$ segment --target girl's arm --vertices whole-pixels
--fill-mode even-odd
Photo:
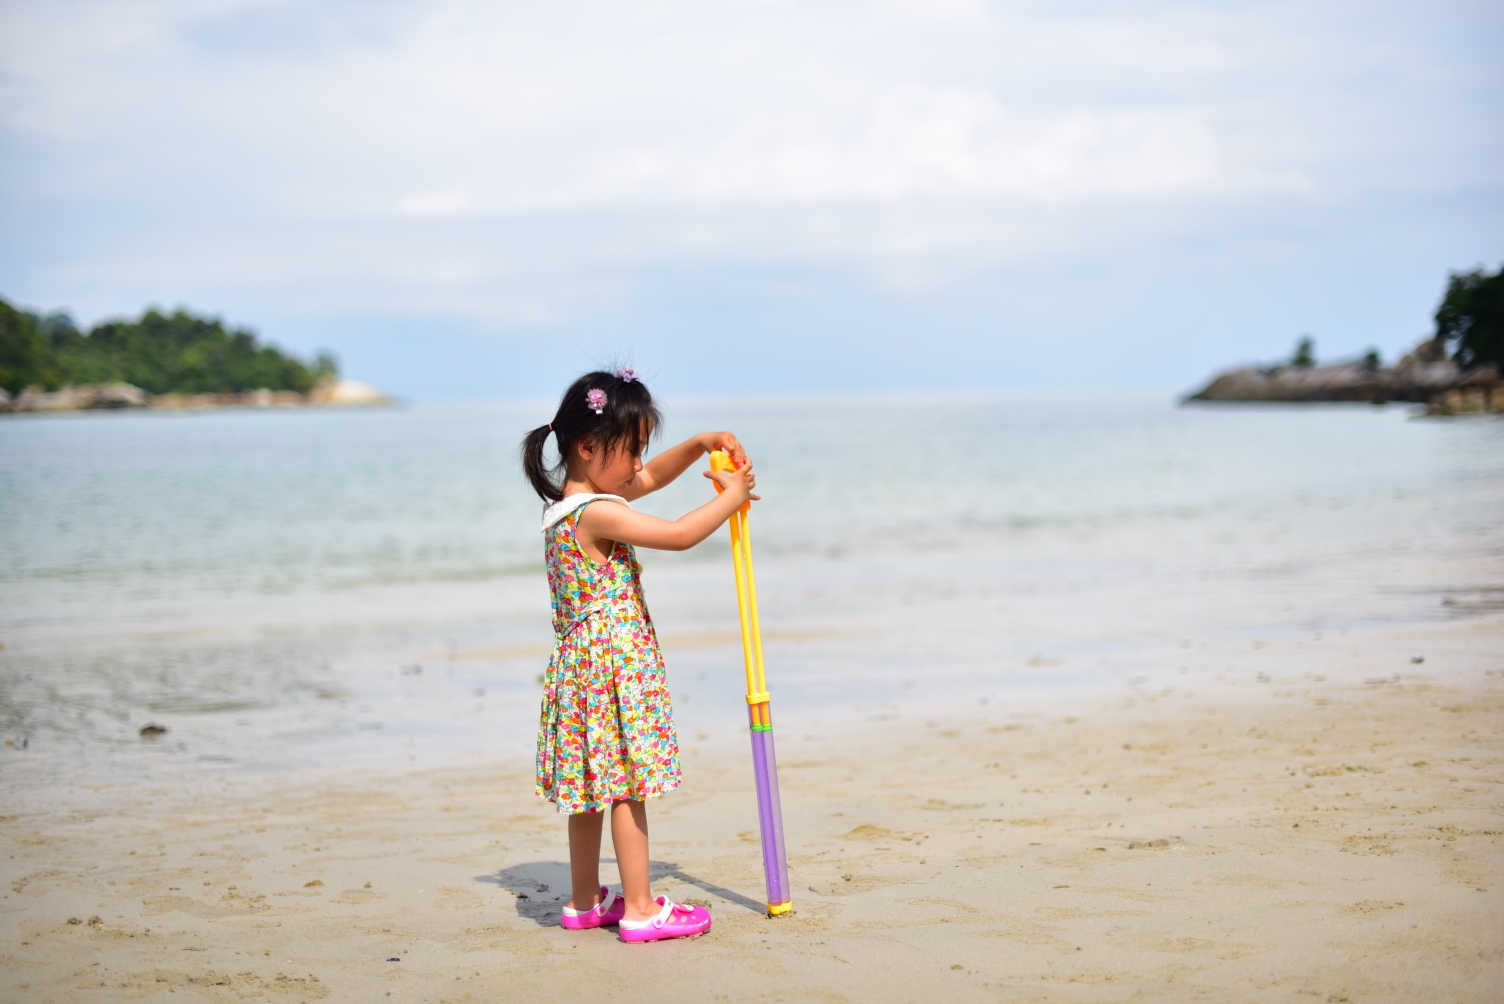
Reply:
[[[578,524],[580,542],[590,556],[601,562],[608,560],[608,542],[615,541],[662,550],[686,550],[707,538],[746,501],[759,498],[751,490],[756,486],[752,466],[749,462],[735,471],[707,472],[705,476],[721,484],[725,490],[709,502],[674,521],[665,520],[610,502],[588,505]]]
[[[724,450],[739,465],[746,463],[746,454],[736,436],[728,431],[702,433],[661,452],[645,465],[642,471],[637,474],[624,497],[634,500],[666,486],[678,477],[702,455],[715,450]]]

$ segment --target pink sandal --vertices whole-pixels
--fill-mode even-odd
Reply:
[[[584,930],[619,924],[625,912],[625,901],[606,887],[601,887],[601,902],[591,909],[584,911],[578,911],[566,906],[562,909],[561,926],[571,930]]]
[[[661,907],[658,914],[646,921],[619,920],[619,935],[622,941],[635,943],[697,936],[709,930],[712,924],[712,917],[705,907],[675,904],[664,895],[655,900]]]

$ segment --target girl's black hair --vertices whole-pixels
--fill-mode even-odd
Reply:
[[[608,453],[624,448],[634,455],[640,454],[661,424],[661,416],[647,388],[635,378],[627,379],[614,373],[595,371],[580,377],[566,391],[550,424],[533,429],[524,438],[521,445],[521,458],[524,471],[537,494],[547,502],[559,501],[563,497],[561,486],[568,461],[578,444],[587,440]],[[545,464],[544,449],[550,432],[557,438],[560,461],[551,468]],[[599,415],[591,406],[594,391],[604,393],[605,403]]]

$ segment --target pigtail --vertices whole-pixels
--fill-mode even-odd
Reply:
[[[536,493],[547,502],[556,502],[562,499],[561,489],[555,482],[545,462],[544,453],[547,440],[552,431],[551,425],[544,425],[532,430],[525,436],[521,445],[521,459],[524,472]]]

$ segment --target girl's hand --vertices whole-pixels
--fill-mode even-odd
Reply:
[[[747,462],[746,452],[735,435],[729,431],[701,433],[702,445],[706,453],[718,450],[725,452],[735,461],[739,468]]]
[[[703,471],[703,476],[717,483],[724,489],[724,493],[732,496],[738,505],[749,500],[760,500],[760,496],[753,493],[756,481],[752,463],[748,460],[743,462],[735,471]]]
[[[749,462],[746,453],[736,436],[728,431],[699,433],[661,452],[645,465],[622,495],[629,500],[639,498],[672,482],[694,464],[702,455],[719,449],[729,454],[738,467],[744,466]]]

